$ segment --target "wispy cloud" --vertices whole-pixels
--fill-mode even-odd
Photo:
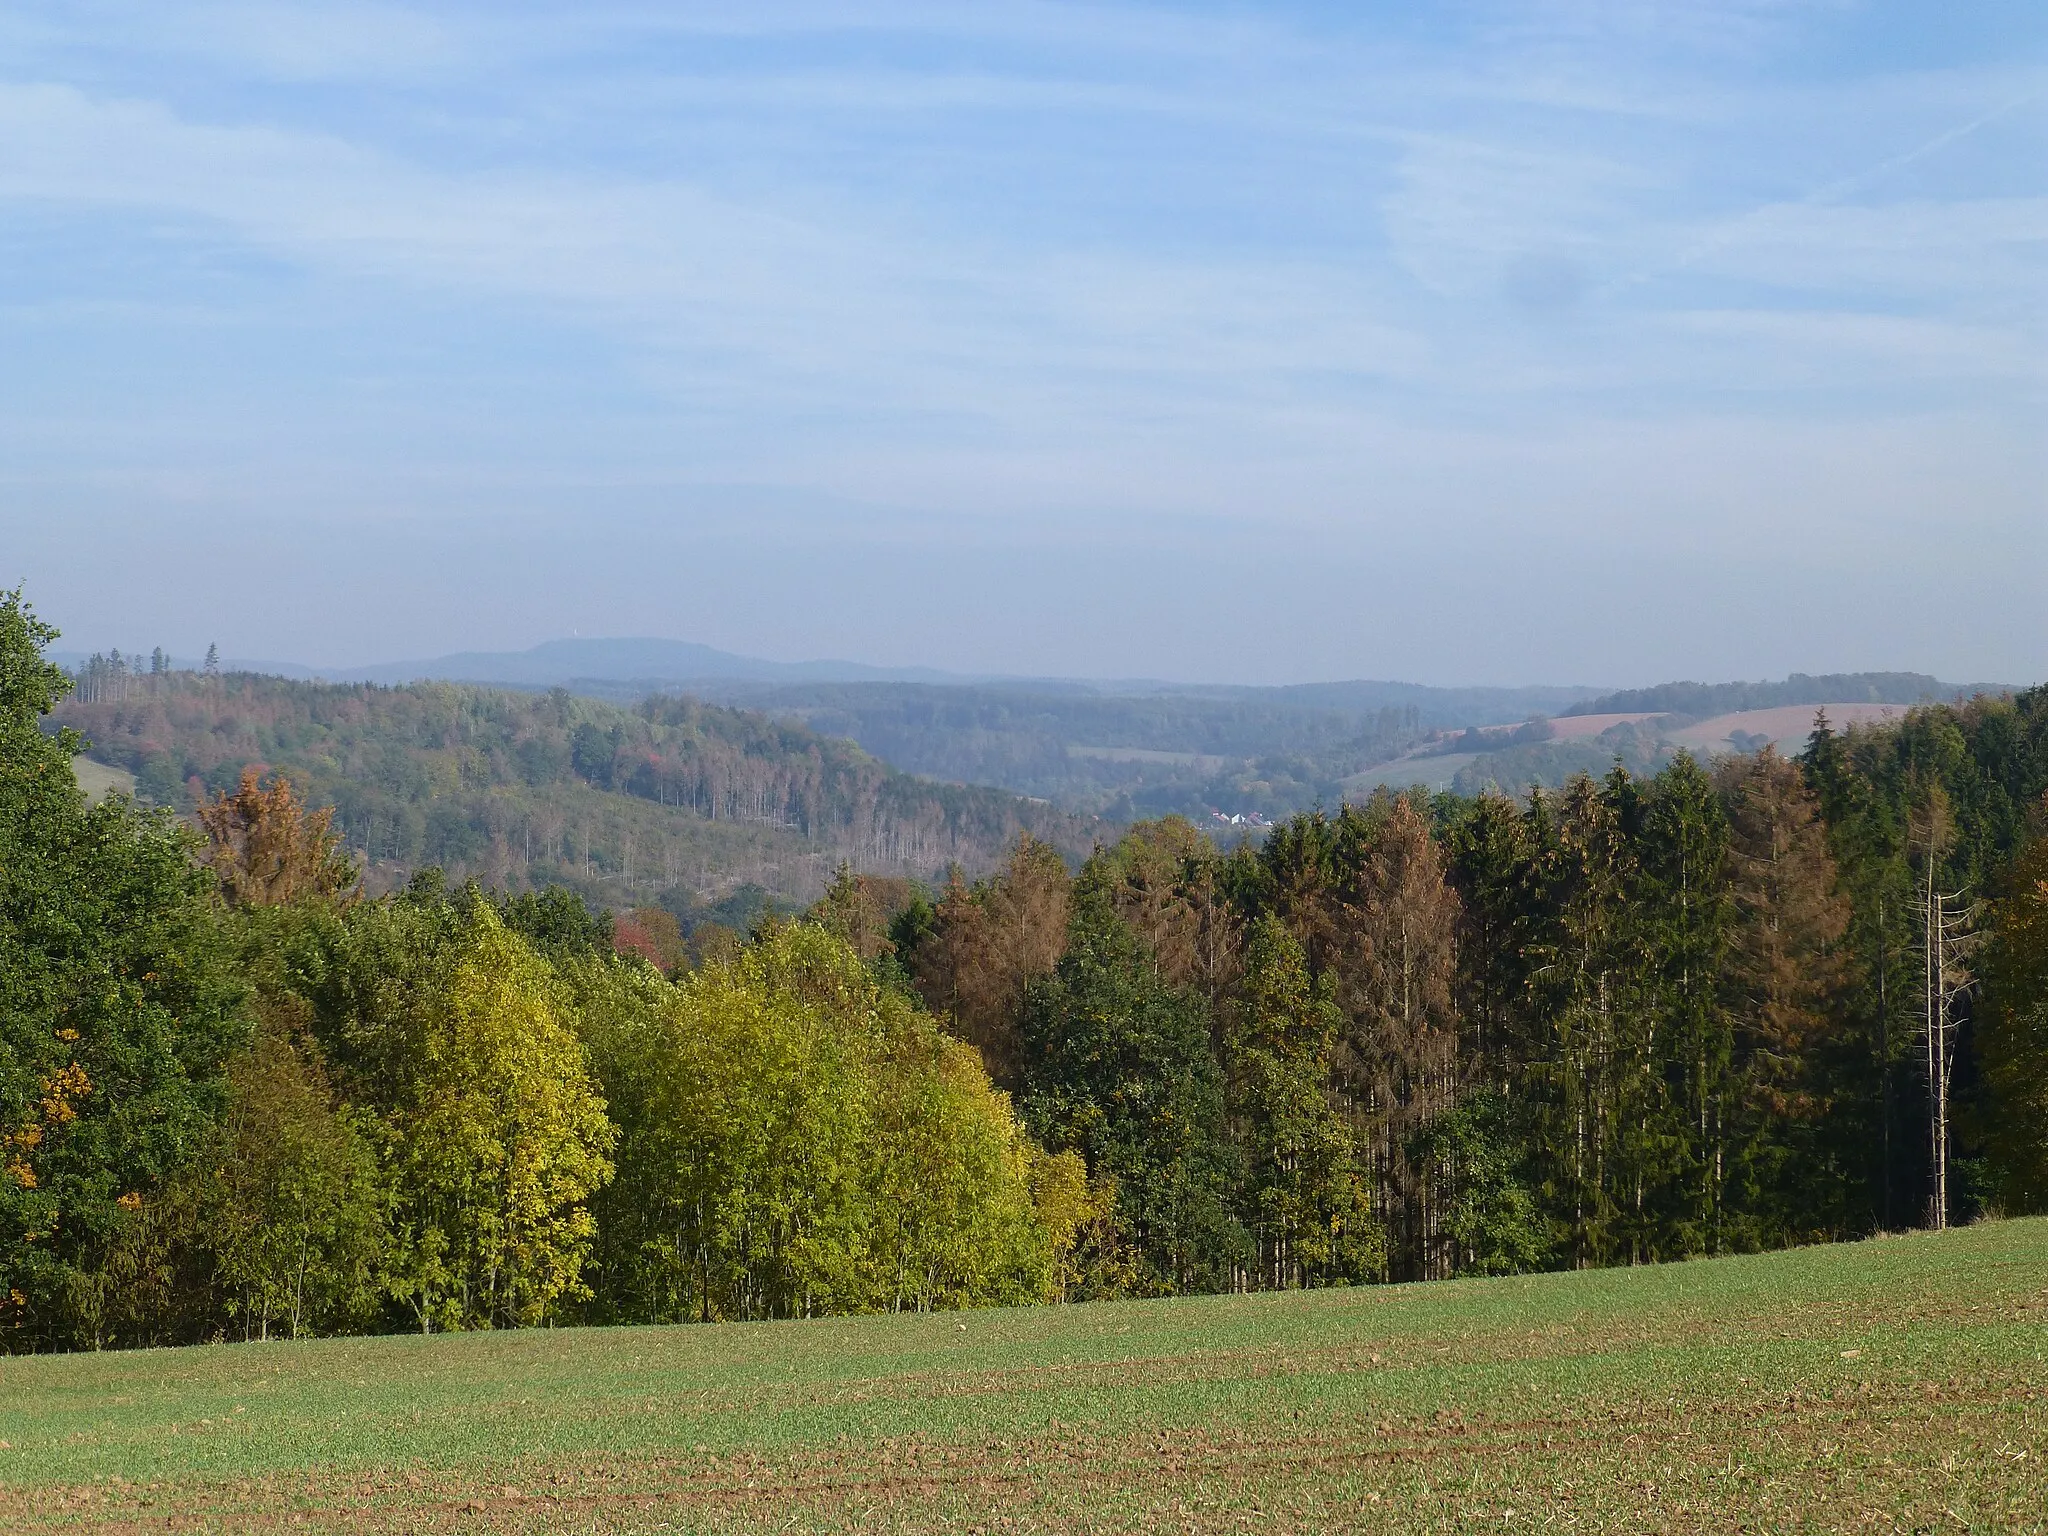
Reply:
[[[22,1],[0,17],[0,483],[84,486],[104,504],[272,504],[296,474],[380,507],[484,506],[517,490],[570,499],[574,487],[778,487],[828,531],[906,519],[1109,539],[1193,517],[1200,526],[1489,530],[1548,527],[1538,546],[1589,551],[1594,530],[1675,550],[1700,504],[1656,489],[1673,456],[1708,455],[1696,479],[1801,516],[1760,490],[1806,447],[1818,463],[1895,438],[2007,466],[1985,505],[2038,512],[2023,451],[1991,452],[1958,423],[2021,419],[2039,404],[2048,322],[2048,55],[2038,37],[1932,63],[1829,41],[1870,18],[1849,0],[1473,0],[1434,8],[867,4],[170,4],[141,12]]]

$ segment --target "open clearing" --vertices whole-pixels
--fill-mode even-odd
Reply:
[[[1669,739],[1679,745],[1716,754],[1733,750],[1732,736],[1738,732],[1769,739],[1782,752],[1802,751],[1820,713],[1825,712],[1833,729],[1839,733],[1851,725],[1872,725],[1898,719],[1907,714],[1907,706],[1851,702],[1822,705],[1783,706],[1723,715],[1669,732]]]
[[[1344,780],[1341,785],[1348,794],[1365,795],[1380,786],[1397,790],[1419,785],[1431,790],[1447,788],[1457,772],[1479,759],[1480,754],[1461,753],[1438,755],[1421,755],[1402,759],[1365,770]]]
[[[135,774],[115,766],[99,763],[82,755],[71,758],[74,776],[89,800],[97,802],[114,793],[134,795],[136,787]]]
[[[2048,1531],[2048,1220],[1661,1267],[1414,1286],[802,1323],[403,1337],[0,1360],[0,1530],[219,1529],[542,1532],[823,1530]]]

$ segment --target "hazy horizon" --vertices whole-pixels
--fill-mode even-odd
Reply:
[[[679,645],[746,662],[787,669],[824,668],[812,677],[713,671],[690,673],[593,664],[592,669],[563,675],[563,680],[617,683],[757,682],[763,686],[855,681],[925,683],[933,686],[1095,684],[1114,690],[1120,687],[1313,687],[1357,684],[1433,688],[1445,691],[1578,694],[1589,698],[1634,687],[1676,683],[1777,683],[1801,676],[1831,676],[1798,667],[1776,676],[1753,678],[1672,676],[1634,683],[1553,679],[1504,683],[1483,679],[1417,684],[1414,679],[1385,677],[1304,677],[1273,684],[1227,684],[1213,678],[957,671],[934,667],[878,665],[853,656],[765,656],[736,653],[668,637],[638,636],[563,636],[518,650],[448,652],[438,656],[362,662],[333,661],[311,662],[292,657],[251,657],[222,653],[218,659],[224,668],[340,682],[456,681],[515,687],[548,686],[547,682],[450,671],[398,675],[400,668],[474,659],[500,661],[525,657],[579,641],[594,646]],[[1982,678],[1933,678],[1945,689],[2030,687],[2029,680]],[[75,667],[93,655],[62,639],[47,652],[51,658]],[[199,671],[205,663],[202,653],[166,652],[172,671]],[[137,662],[148,659],[151,651],[131,645],[122,654]],[[1858,669],[1854,675],[1879,676],[1882,669]],[[1922,669],[1883,669],[1931,677]]]
[[[1947,11],[1897,0],[1467,0],[1436,6],[728,4],[592,12],[563,5],[171,3],[128,17],[29,0],[0,19],[0,570],[78,650],[159,646],[342,668],[592,636],[667,636],[749,656],[1028,676],[1267,684],[1374,677],[1445,686],[1628,686],[1880,669],[2029,683],[2048,668],[2048,10],[2007,0]]]

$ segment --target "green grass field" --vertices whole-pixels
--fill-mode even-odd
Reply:
[[[1652,1268],[1387,1288],[781,1324],[405,1337],[0,1360],[0,1530],[282,1529],[540,1531],[763,1530],[2048,1531],[2048,1221],[2011,1221],[1945,1234]]]
[[[84,756],[75,756],[71,760],[75,778],[89,800],[97,802],[114,793],[134,795],[137,782],[134,774],[121,768],[96,762]]]

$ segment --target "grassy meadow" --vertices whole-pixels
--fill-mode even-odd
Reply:
[[[341,1339],[0,1360],[0,1530],[286,1529],[531,1531],[1076,1530],[2048,1531],[2048,1219],[1839,1246],[1655,1267],[1410,1286],[768,1324]]]

